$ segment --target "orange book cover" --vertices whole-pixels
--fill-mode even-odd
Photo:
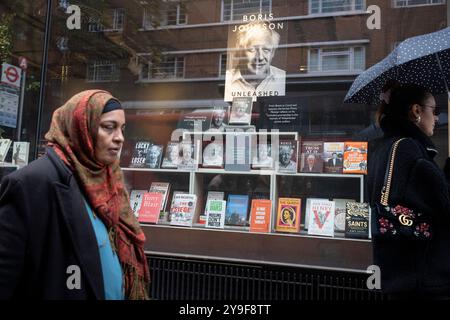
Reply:
[[[367,168],[368,146],[368,142],[361,142],[347,141],[345,143],[344,150],[343,173],[367,174]]]
[[[251,211],[250,232],[269,232],[270,217],[271,215],[272,201],[267,199],[252,199]]]
[[[278,203],[277,217],[276,224],[276,231],[297,233],[300,229],[301,203],[301,199],[297,198],[279,198]]]
[[[140,222],[153,223],[157,223],[159,218],[160,212],[161,204],[163,200],[163,194],[154,192],[149,192],[144,194],[141,206],[139,210],[139,216],[138,221]]]

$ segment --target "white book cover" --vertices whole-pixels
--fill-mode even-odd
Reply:
[[[0,139],[0,162],[4,162],[5,159],[7,154],[8,154],[9,148],[10,146],[12,141],[9,139]]]
[[[308,230],[309,226],[309,220],[312,213],[311,212],[311,201],[314,200],[326,200],[328,199],[316,198],[308,198],[306,199],[305,214],[305,220],[304,229],[307,230]]]
[[[336,198],[332,200],[335,202],[335,222],[334,220],[335,231],[341,232],[345,232],[345,225],[346,207],[346,203],[349,202],[355,202],[355,200],[351,199]]]
[[[195,209],[197,200],[197,196],[194,194],[183,194],[179,193],[174,195],[172,202],[172,205],[170,209],[170,214],[171,218],[170,225],[188,226],[192,226],[194,214],[195,214]]]
[[[12,163],[17,165],[20,167],[22,167],[28,164],[30,143],[28,142],[14,142],[13,145],[13,150]]]
[[[139,210],[142,204],[143,196],[147,191],[148,190],[138,190],[134,189],[136,190],[132,190],[130,194],[130,205],[132,209],[135,216],[138,217],[139,215]]]
[[[225,217],[226,201],[222,200],[209,200],[206,205],[206,227],[211,228],[224,229]]]
[[[170,185],[170,183],[166,182],[152,182],[148,192],[154,192],[163,194],[163,202],[162,200],[160,211],[164,211],[165,210],[165,206],[169,195]]]
[[[329,236],[334,237],[334,219],[335,205],[334,201],[330,201],[325,199],[311,199],[311,215],[309,219],[308,234],[313,235]]]

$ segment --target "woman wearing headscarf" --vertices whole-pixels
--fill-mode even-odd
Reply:
[[[125,115],[119,101],[106,91],[88,90],[77,94],[54,112],[49,132],[44,136],[48,141],[47,154],[3,179],[0,191],[0,299],[20,298],[37,299],[148,299],[149,272],[143,248],[145,237],[129,205],[129,198],[124,186],[124,179],[119,165],[118,156],[124,140]]]

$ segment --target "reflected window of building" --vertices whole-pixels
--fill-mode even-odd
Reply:
[[[187,23],[187,19],[186,8],[184,4],[180,3],[168,3],[156,14],[152,13],[152,11],[148,8],[144,8],[143,23],[143,28],[147,30],[156,27],[172,26],[179,25],[183,25]]]
[[[125,14],[125,8],[114,8],[116,9],[107,10],[105,14],[102,18],[100,17],[89,17],[88,22],[88,31],[91,32],[119,31],[123,31]]]
[[[183,56],[163,56],[157,61],[150,61],[146,63],[142,66],[140,76],[140,80],[165,79],[184,78],[184,72],[185,60]]]
[[[416,6],[429,5],[444,4],[445,2],[445,0],[394,0],[395,7],[405,7]]]
[[[226,53],[222,53],[223,54],[220,54],[219,71],[219,76],[224,76],[226,75],[227,59],[227,55]]]
[[[119,81],[120,77],[120,71],[118,65],[108,60],[98,60],[88,64],[87,69],[87,75],[86,80],[89,82],[104,82]]]
[[[364,10],[364,0],[310,0],[310,14],[330,13],[337,12]]]
[[[244,15],[257,14],[271,14],[272,0],[222,0],[222,21],[242,20]]]
[[[309,51],[309,72],[331,72],[354,71],[363,71],[365,68],[365,52],[364,47],[341,47],[337,48],[311,48]]]

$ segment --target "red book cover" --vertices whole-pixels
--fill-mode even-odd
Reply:
[[[163,194],[154,192],[149,193],[145,193],[142,202],[139,212],[139,216],[138,221],[140,222],[155,223],[155,225],[158,221],[160,213],[161,204],[163,200]]]
[[[270,220],[272,205],[272,201],[267,199],[253,199],[251,207],[251,211],[250,232],[269,232],[269,228]]]

